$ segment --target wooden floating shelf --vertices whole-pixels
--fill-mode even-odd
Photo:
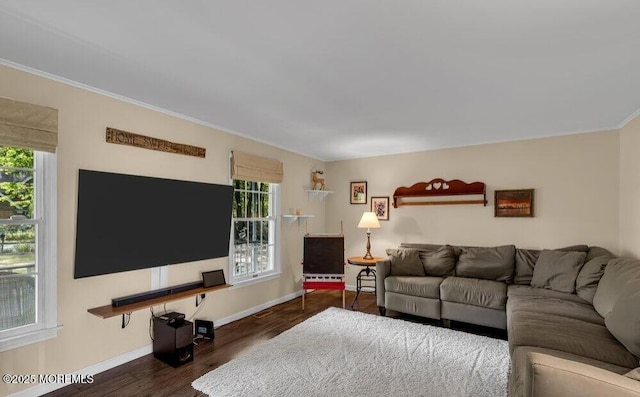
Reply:
[[[486,197],[486,185],[482,182],[467,183],[457,179],[446,181],[440,178],[436,178],[428,182],[422,182],[416,183],[410,187],[398,187],[395,191],[393,197],[393,205],[396,209],[401,206],[438,205],[473,204],[481,204],[486,206],[487,202]],[[482,196],[482,198],[457,200],[453,199],[442,200],[438,198],[449,196]],[[431,200],[425,201],[410,201],[416,198],[426,198]]]
[[[203,287],[155,298],[127,305],[116,307],[109,305],[88,309],[88,312],[98,317],[105,319],[131,313],[131,312],[149,308],[150,307],[174,301],[188,298],[202,294],[224,289],[231,287],[230,283],[222,285],[206,288]]]
[[[396,207],[405,206],[412,206],[435,205],[444,205],[467,204],[481,204],[485,205],[487,201],[479,199],[481,200],[462,200],[440,201],[436,201],[414,202],[398,202]]]

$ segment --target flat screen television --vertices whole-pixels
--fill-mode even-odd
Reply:
[[[74,278],[80,278],[228,256],[231,224],[233,186],[120,174],[80,169],[79,173]]]

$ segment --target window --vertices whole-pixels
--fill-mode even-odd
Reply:
[[[57,326],[56,322],[55,233],[55,154],[4,146],[0,146],[0,351],[20,346],[55,336]]]
[[[279,273],[279,266],[277,258],[277,208],[278,184],[272,183],[238,180],[233,180],[234,192],[232,223],[232,246],[230,256],[230,271],[232,283],[235,284]]]

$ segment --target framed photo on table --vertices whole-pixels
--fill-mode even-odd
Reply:
[[[361,181],[359,182],[350,182],[350,204],[367,204],[367,181]]]
[[[389,197],[371,197],[371,212],[375,213],[379,221],[389,221]]]
[[[520,189],[518,190],[495,190],[494,211],[494,217],[534,217],[534,189]]]

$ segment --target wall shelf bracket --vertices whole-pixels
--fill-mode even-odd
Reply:
[[[123,329],[127,327],[130,321],[131,312],[126,312],[128,313],[122,313],[122,317],[121,328]]]

